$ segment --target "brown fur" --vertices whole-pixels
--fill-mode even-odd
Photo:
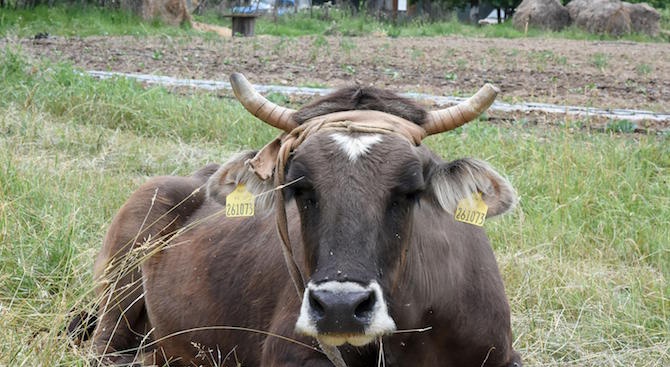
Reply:
[[[150,329],[142,296],[143,290],[141,283],[142,274],[138,268],[145,251],[139,251],[143,245],[150,244],[159,239],[167,241],[171,235],[184,225],[196,208],[200,206],[205,198],[203,186],[209,176],[217,169],[219,165],[208,165],[189,177],[155,177],[137,189],[115,217],[106,235],[103,247],[94,265],[94,276],[98,282],[96,294],[101,303],[98,313],[98,325],[93,336],[94,346],[100,356],[105,355],[137,346],[142,341],[144,334]],[[125,361],[127,356],[110,356],[107,360],[118,363]],[[116,326],[121,319],[120,326]]]
[[[299,177],[303,178],[286,189],[289,231],[295,258],[305,279],[316,282],[328,279],[359,282],[375,278],[387,296],[389,312],[400,330],[433,327],[428,331],[384,336],[384,355],[387,366],[477,366],[504,367],[521,366],[520,358],[512,347],[509,308],[493,251],[482,228],[455,221],[443,203],[457,202],[462,197],[435,197],[472,194],[462,188],[479,189],[496,216],[510,209],[516,199],[509,183],[487,165],[473,160],[443,162],[422,145],[417,147],[400,137],[388,134],[364,157],[353,163],[325,131],[309,137],[293,154],[286,170],[286,182]],[[222,215],[226,193],[241,180],[253,180],[244,164],[251,153],[237,155],[220,167],[211,165],[189,177],[161,177],[150,180],[131,196],[112,222],[95,269],[102,301],[94,341],[98,354],[138,347],[144,335],[155,341],[145,362],[178,366],[203,365],[283,367],[324,367],[332,365],[319,351],[272,336],[277,334],[314,346],[314,340],[293,332],[301,303],[289,279],[280,248],[273,211],[261,211],[251,218],[227,218]],[[375,343],[359,348],[339,347],[349,367],[375,366],[379,351]],[[106,361],[113,362],[138,360],[132,353]],[[434,185],[459,185],[459,190],[433,190]],[[151,255],[136,263],[134,254]],[[329,103],[314,109],[330,109]],[[116,271],[125,270],[119,279]]]
[[[303,107],[292,116],[298,124],[300,124],[312,118],[335,112],[354,110],[375,110],[384,112],[401,117],[409,121],[414,122],[419,125],[423,123],[427,114],[426,110],[415,102],[409,99],[398,95],[393,92],[372,87],[366,87],[355,86],[340,89]]]
[[[271,182],[258,179],[253,171],[249,169],[246,162],[256,155],[257,151],[246,151],[237,154],[232,157],[224,164],[209,178],[206,186],[207,190],[207,196],[211,199],[223,205],[225,205],[227,195],[231,193],[239,184],[245,184],[247,190],[257,196],[255,202],[256,210],[263,211],[269,210],[272,206],[274,198]]]

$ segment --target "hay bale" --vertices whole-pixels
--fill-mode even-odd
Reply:
[[[632,28],[631,24],[630,11],[620,0],[574,0],[567,4],[568,11],[574,24],[580,28],[590,33],[599,34],[607,34],[615,36],[619,36],[629,34]]]
[[[524,0],[516,9],[513,18],[513,23],[514,27],[521,30],[525,30],[527,26],[535,27],[547,30],[559,31],[570,24],[570,17],[566,8],[557,0]]]
[[[131,11],[145,20],[150,20],[159,19],[165,23],[174,26],[178,26],[186,22],[191,23],[191,16],[185,0],[122,0],[121,5],[123,9]]]
[[[660,35],[660,21],[661,15],[658,11],[646,3],[641,3],[633,4],[626,2],[622,3],[628,8],[630,14],[631,26],[632,31],[638,33],[643,33],[655,37]]]

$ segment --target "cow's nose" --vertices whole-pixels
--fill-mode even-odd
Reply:
[[[309,301],[310,311],[312,318],[315,322],[319,333],[363,333],[365,328],[370,322],[374,311],[375,303],[377,302],[375,293],[371,290],[365,289],[353,291],[340,292],[324,289],[311,289],[309,296]]]

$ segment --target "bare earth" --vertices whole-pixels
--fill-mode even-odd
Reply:
[[[250,38],[221,38],[213,36],[175,38],[167,37],[104,37],[70,38],[55,37],[42,40],[0,40],[0,48],[4,48],[3,42],[20,43],[23,52],[34,57],[68,61],[83,69],[164,75],[183,78],[227,80],[229,74],[236,71],[245,73],[252,83],[300,86],[335,87],[356,83],[392,89],[401,92],[419,92],[440,95],[469,95],[487,81],[501,87],[503,102],[538,102],[606,108],[642,109],[665,113],[670,112],[670,43],[594,42],[554,39],[494,39],[453,37],[392,38],[386,37],[302,37],[292,38],[265,36]]]

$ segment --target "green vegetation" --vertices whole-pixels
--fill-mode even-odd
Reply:
[[[3,9],[0,13],[0,37],[15,35],[20,37],[33,36],[39,33],[47,33],[51,35],[66,36],[125,35],[145,36],[150,35],[183,35],[193,31],[186,26],[179,28],[166,26],[158,22],[141,22],[138,17],[125,12],[92,6],[82,6],[66,5],[52,7],[40,6],[30,9]]]
[[[670,6],[663,9],[659,10],[661,14],[660,25],[661,29],[667,32],[670,31]]]
[[[123,79],[94,80],[63,64],[31,64],[18,50],[9,48],[0,51],[0,282],[0,366],[86,366],[87,349],[74,349],[62,333],[74,310],[90,307],[92,300],[91,264],[113,214],[133,190],[150,175],[186,174],[209,162],[221,162],[235,150],[260,147],[277,133],[255,119],[233,101],[208,94],[181,96]],[[443,157],[475,156],[487,160],[510,178],[521,196],[518,208],[510,215],[486,223],[503,273],[512,307],[516,346],[529,365],[556,366],[670,366],[670,362],[670,135],[628,135],[634,127],[630,122],[611,123],[606,134],[589,132],[588,121],[558,123],[542,128],[527,126],[521,121],[507,129],[480,120],[453,132],[429,138],[426,143]]]
[[[498,25],[480,27],[461,23],[454,19],[436,22],[430,22],[420,19],[403,21],[396,23],[380,20],[364,13],[352,17],[348,12],[333,8],[325,15],[321,10],[307,11],[296,14],[288,14],[278,17],[276,21],[270,16],[258,18],[255,33],[288,37],[308,35],[319,35],[364,36],[372,34],[393,37],[457,35],[473,37],[516,38],[532,37],[563,38],[581,40],[616,40],[611,36],[589,34],[575,27],[569,27],[560,32],[550,32],[530,29],[527,34],[512,27],[511,22]],[[0,15],[0,36],[16,35],[20,37],[33,36],[40,33],[63,36],[124,35],[145,36],[149,35],[184,36],[202,34],[185,25],[178,28],[166,26],[157,21],[146,23],[140,22],[137,17],[121,11],[88,6],[63,5],[50,8],[42,5],[28,10],[3,9]],[[629,35],[622,38],[626,40],[648,42],[667,41],[667,35],[670,30],[670,9],[662,9],[662,29],[667,33],[656,38],[643,35]],[[196,20],[230,27],[230,20],[221,18],[211,10],[200,16],[195,16]]]
[[[645,76],[651,73],[652,72],[652,68],[649,64],[645,63],[641,63],[637,65],[635,69],[637,74],[638,74],[641,76]]]
[[[669,5],[667,0],[627,0],[628,2],[633,3],[647,3],[657,9],[666,9],[670,6],[667,5]]]
[[[663,9],[668,8],[668,4],[667,0],[626,0],[627,2],[634,3],[647,3],[657,9]],[[568,4],[571,0],[561,0],[561,1],[564,5]]]
[[[594,54],[591,60],[591,64],[597,68],[602,71],[603,70],[608,66],[608,57],[606,54],[598,52]]]
[[[631,133],[635,131],[638,127],[635,123],[629,120],[624,119],[622,120],[613,120],[608,123],[605,129],[610,132],[627,133]]]
[[[354,17],[347,13],[335,9],[329,11],[329,17],[323,18],[318,16],[310,17],[308,13],[290,14],[278,18],[276,22],[270,17],[260,18],[256,26],[257,33],[280,36],[285,35],[306,35],[321,34],[328,35],[361,36],[376,34],[394,37],[459,35],[467,37],[512,38],[538,37],[549,38],[562,38],[580,40],[616,40],[617,38],[605,35],[594,35],[572,26],[558,32],[551,32],[534,29],[529,29],[527,33],[514,29],[510,21],[499,25],[477,26],[462,23],[453,18],[437,22],[429,22],[421,19],[405,21],[398,24],[391,22],[385,22],[364,14]],[[662,36],[655,38],[644,35],[634,34],[619,38],[627,40],[642,42],[664,41]],[[662,12],[662,29],[670,30],[670,13],[667,9]]]

